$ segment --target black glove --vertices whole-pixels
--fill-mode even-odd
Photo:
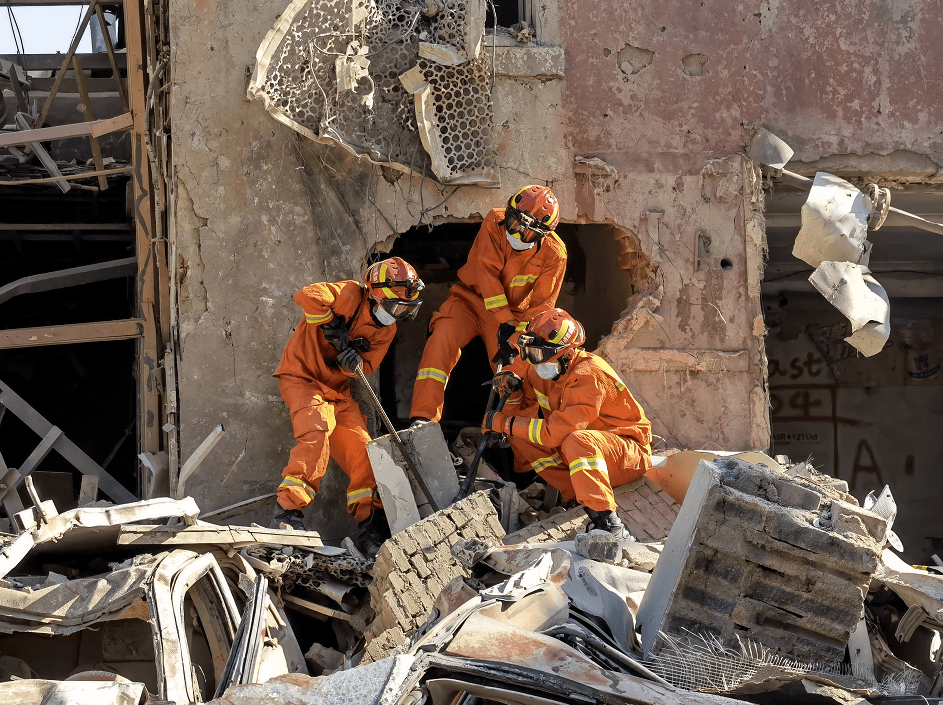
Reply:
[[[344,317],[336,314],[331,320],[321,325],[321,329],[326,341],[339,351],[342,351],[349,347],[350,342],[349,337],[349,331]]]
[[[509,371],[502,371],[495,374],[492,380],[492,386],[495,392],[501,397],[507,398],[522,388],[522,379],[513,372]]]
[[[347,347],[346,349],[342,350],[338,356],[337,361],[340,368],[346,372],[351,373],[355,373],[357,369],[362,363],[362,359],[355,349],[351,347]]]
[[[507,322],[499,325],[497,334],[498,344],[498,351],[492,359],[492,364],[505,366],[511,364],[517,354],[515,348],[510,344],[509,340],[516,330],[516,325],[512,322]]]

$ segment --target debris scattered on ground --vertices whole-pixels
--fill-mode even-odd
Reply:
[[[619,514],[644,540],[622,542],[603,532],[586,532],[589,519],[581,506],[567,507],[540,482],[520,489],[496,476],[478,478],[477,492],[411,523],[385,542],[374,560],[323,542],[318,532],[217,525],[202,521],[195,501],[160,498],[118,505],[101,502],[59,514],[52,502],[31,491],[33,505],[17,513],[17,534],[0,535],[0,696],[3,702],[137,705],[148,702],[260,705],[267,703],[453,703],[461,693],[488,703],[557,702],[717,703],[764,696],[759,702],[856,702],[885,696],[939,696],[943,690],[940,635],[943,630],[943,575],[906,565],[891,548],[900,543],[891,528],[898,509],[887,486],[860,505],[843,483],[781,456],[701,454],[687,474],[681,507],[647,476],[616,491]]]

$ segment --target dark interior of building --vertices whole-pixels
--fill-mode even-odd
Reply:
[[[136,410],[134,373],[135,345],[133,340],[110,341],[0,349],[0,379],[130,490],[136,493]],[[134,236],[127,214],[126,177],[111,178],[108,190],[90,192],[76,187],[64,194],[52,185],[8,187],[2,192],[3,212],[0,232],[0,288],[30,276],[126,258],[134,255]],[[132,276],[0,298],[0,329],[38,328],[133,318],[134,293]],[[7,467],[19,467],[42,440],[9,410],[0,421],[0,442]],[[73,497],[77,496],[81,475],[56,452],[51,452],[40,464],[36,483],[47,473],[70,473],[73,477]],[[69,509],[62,505],[57,493],[57,510]]]

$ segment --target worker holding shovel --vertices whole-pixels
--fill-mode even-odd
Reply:
[[[580,349],[586,338],[582,325],[561,309],[552,309],[536,316],[516,340],[520,356],[525,363],[523,380],[510,372],[499,372],[494,381],[495,389],[507,398],[505,409],[487,412],[482,430],[507,434],[516,462],[515,469],[522,472],[532,469],[549,484],[559,490],[564,501],[575,499],[585,507],[592,520],[589,528],[604,530],[621,539],[635,540],[617,514],[613,488],[639,479],[651,465],[651,426],[641,407],[612,368],[601,357]],[[534,414],[513,415],[506,412],[514,404],[520,388],[536,396],[538,403]]]
[[[424,287],[414,268],[402,259],[396,256],[371,265],[361,280],[310,284],[295,294],[295,300],[305,314],[289,341],[274,376],[279,378],[280,391],[290,411],[296,444],[292,450],[279,487],[273,528],[285,524],[299,530],[304,528],[302,511],[315,497],[331,456],[350,479],[347,495],[347,509],[361,528],[357,542],[363,549],[376,549],[389,532],[366,447],[371,438],[357,403],[353,400],[349,382],[361,373],[370,374],[377,369],[396,333],[396,321],[415,316],[421,303],[418,295]]]
[[[448,298],[432,318],[430,325],[431,334],[425,346],[415,382],[410,413],[411,421],[439,421],[442,415],[446,385],[464,347],[476,337],[481,337],[493,364],[509,364],[513,355],[513,339],[531,317],[554,306],[562,286],[567,256],[565,245],[554,232],[559,220],[559,202],[548,187],[532,185],[520,190],[510,198],[506,207],[493,209],[485,219],[468,255],[467,263],[458,271],[459,282],[452,287]]]

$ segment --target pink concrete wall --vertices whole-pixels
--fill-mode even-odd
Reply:
[[[939,0],[896,2],[862,0],[822,3],[804,1],[756,3],[715,0],[688,3],[618,2],[568,3],[562,6],[561,34],[565,41],[567,72],[563,95],[563,114],[570,143],[577,152],[616,153],[624,166],[672,171],[685,166],[664,154],[729,153],[742,142],[740,123],[760,123],[787,141],[796,152],[795,159],[808,161],[832,154],[865,154],[907,150],[932,156],[938,164],[943,162],[943,43],[939,40],[943,5]],[[617,54],[627,44],[654,52],[652,64],[633,76],[620,71]],[[707,59],[702,76],[684,75],[681,57],[699,53]]]

